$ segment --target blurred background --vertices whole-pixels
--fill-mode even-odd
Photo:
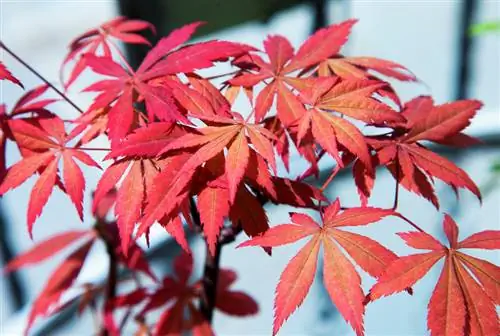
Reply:
[[[483,0],[418,0],[410,1],[382,0],[171,0],[126,1],[78,0],[0,0],[0,39],[52,82],[57,83],[61,64],[69,43],[75,36],[118,15],[149,20],[157,26],[161,37],[174,28],[193,21],[208,21],[196,38],[200,40],[217,38],[251,44],[261,49],[266,34],[284,34],[296,48],[317,28],[353,17],[360,19],[342,53],[347,55],[385,58],[405,65],[421,79],[422,83],[393,83],[404,101],[422,94],[431,94],[438,104],[455,99],[472,98],[483,100],[485,106],[465,132],[483,139],[482,145],[459,151],[437,148],[469,173],[486,194],[482,206],[469,192],[461,192],[458,202],[452,190],[440,182],[436,184],[442,207],[438,213],[430,203],[406,192],[401,192],[399,206],[403,213],[429,232],[441,236],[442,212],[450,213],[460,225],[461,239],[479,230],[500,229],[500,187],[496,188],[499,179],[500,141],[500,36],[498,32],[469,33],[473,24],[495,21],[500,18],[500,2]],[[236,270],[240,277],[235,287],[247,292],[259,302],[260,312],[255,317],[239,319],[216,313],[214,324],[217,333],[223,335],[269,335],[272,329],[274,288],[285,265],[301,246],[297,244],[277,249],[271,259],[259,249],[233,249],[240,240],[223,248],[222,266]],[[0,254],[2,266],[14,256],[55,233],[70,229],[86,228],[93,223],[89,208],[90,193],[99,179],[98,170],[84,170],[87,181],[85,222],[81,223],[68,198],[56,189],[34,229],[34,242],[30,240],[26,228],[26,208],[34,178],[1,199]],[[376,301],[366,308],[366,335],[426,335],[426,307],[438,274],[439,263],[425,279],[414,287],[415,295],[400,294]],[[49,274],[64,256],[60,256],[42,264],[0,279],[0,335],[21,335],[33,300],[44,285]],[[282,328],[281,335],[349,335],[354,334],[332,306],[318,274],[306,301]],[[33,330],[36,335],[89,335],[93,319],[87,314],[75,319],[76,307],[70,307],[66,312],[47,320],[38,320]],[[412,253],[394,233],[409,228],[395,219],[389,219],[360,230],[399,254]],[[170,262],[180,249],[159,229],[148,252],[158,275],[169,272]],[[101,246],[93,249],[78,282],[98,282],[105,280],[108,261]],[[341,197],[343,203],[349,205],[359,204],[350,173],[336,178],[327,191],[329,197]],[[371,204],[386,207],[391,204],[394,181],[386,171],[380,170]],[[40,84],[34,76],[3,53],[0,60],[29,88]],[[95,78],[88,71],[68,93],[82,107],[89,102],[89,97],[77,94]],[[21,89],[1,82],[0,101],[11,107],[22,93]],[[269,206],[270,224],[284,223],[287,219],[287,207],[275,208]],[[138,64],[146,51],[140,48],[126,49],[131,64]],[[76,113],[64,104],[55,104],[53,109],[64,117],[73,118]],[[307,165],[296,157],[291,175],[299,174]],[[202,262],[205,248],[195,241],[195,260]],[[479,255],[499,265],[500,256],[491,251]],[[8,166],[19,159],[17,151],[8,151]],[[374,281],[363,273],[363,287],[368,290]],[[327,176],[331,167],[326,163],[323,175]]]

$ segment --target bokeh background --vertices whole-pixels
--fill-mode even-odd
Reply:
[[[38,1],[0,0],[0,39],[52,82],[58,83],[59,69],[71,38],[120,14],[153,21],[163,34],[180,25],[199,20],[209,22],[197,36],[198,40],[218,38],[247,43],[259,47],[267,34],[284,34],[297,48],[315,28],[354,17],[360,19],[342,52],[348,55],[381,57],[398,62],[408,67],[421,79],[422,83],[393,83],[404,101],[422,94],[432,94],[437,104],[460,98],[475,98],[484,101],[484,107],[466,132],[484,140],[482,145],[457,152],[449,150],[442,152],[465,169],[486,193],[482,206],[469,192],[461,192],[458,202],[449,187],[437,181],[437,188],[442,205],[441,212],[437,212],[430,203],[402,190],[399,204],[402,212],[428,231],[441,238],[442,212],[450,213],[460,225],[461,238],[483,229],[500,229],[500,187],[495,189],[495,175],[491,168],[500,157],[500,34],[492,33],[472,36],[467,32],[472,24],[500,19],[500,2],[483,0],[309,0],[184,0],[160,1],[42,0]],[[216,312],[214,325],[217,333],[223,335],[270,335],[272,328],[274,290],[280,274],[288,261],[302,245],[298,244],[277,249],[271,259],[259,249],[234,249],[240,241],[223,248],[222,265],[236,270],[240,276],[235,288],[245,290],[259,302],[261,312],[253,318],[235,319]],[[68,198],[56,189],[34,229],[34,242],[30,240],[26,228],[26,207],[35,178],[1,198],[0,255],[2,264],[50,235],[72,228],[85,228],[93,223],[89,208],[90,194],[100,177],[97,169],[84,170],[87,180],[85,221],[82,225]],[[439,263],[425,279],[413,287],[416,294],[412,297],[404,293],[377,301],[367,306],[366,319],[366,335],[426,335],[426,305],[438,275]],[[21,335],[31,303],[44,285],[49,275],[64,254],[42,264],[0,279],[0,335]],[[305,302],[283,327],[280,335],[350,335],[354,334],[331,305],[319,273]],[[38,322],[33,330],[38,335],[92,335],[93,321],[87,313],[76,318],[74,306],[63,314]],[[380,241],[400,255],[412,253],[394,233],[409,228],[396,219],[388,219],[361,230],[366,234]],[[159,230],[154,235],[152,246],[148,251],[157,274],[169,273],[171,260],[180,251],[167,235]],[[104,281],[108,268],[103,246],[94,248],[79,279],[79,283]],[[336,178],[327,191],[330,197],[341,197],[343,204],[358,204],[357,196],[349,173]],[[394,181],[386,171],[380,170],[371,204],[386,207],[391,204]],[[1,59],[28,88],[40,84],[34,76],[5,54],[1,54]],[[95,78],[88,71],[69,93],[79,106],[85,106],[91,97],[77,93]],[[1,82],[0,101],[11,107],[22,93],[21,89]],[[269,215],[272,225],[287,221],[287,207],[270,208]],[[68,119],[76,114],[65,104],[54,104],[54,110]],[[145,52],[140,49],[126,49],[131,62],[137,64]],[[297,157],[291,165],[294,176],[307,166]],[[195,255],[198,265],[203,259],[204,247],[195,241]],[[491,251],[479,255],[499,265],[500,256]],[[9,147],[8,165],[19,159],[18,153]],[[364,289],[369,289],[374,280],[363,274]],[[332,164],[327,162],[322,165],[326,177]]]

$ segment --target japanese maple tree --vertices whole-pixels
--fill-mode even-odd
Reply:
[[[278,254],[273,248],[303,240],[308,240],[286,266],[277,283],[272,334],[277,334],[290,315],[302,304],[312,284],[321,258],[323,281],[331,300],[357,335],[364,335],[365,306],[374,300],[403,291],[413,295],[413,286],[440,260],[444,260],[440,277],[429,301],[427,325],[431,335],[500,335],[498,315],[495,308],[500,302],[500,267],[468,253],[468,249],[494,250],[500,248],[500,231],[484,230],[459,241],[458,224],[445,213],[443,227],[448,243],[441,242],[404,215],[398,204],[400,187],[431,202],[438,211],[440,202],[433,188],[437,178],[457,191],[462,187],[481,199],[480,190],[464,170],[431,149],[429,142],[460,148],[479,142],[463,132],[483,105],[477,100],[463,100],[437,105],[430,96],[420,96],[402,103],[389,80],[418,82],[417,76],[398,63],[371,57],[345,56],[340,52],[357,20],[350,20],[318,30],[296,50],[284,36],[275,35],[265,38],[262,49],[239,43],[216,40],[188,43],[201,21],[176,29],[153,46],[142,34],[145,30],[156,31],[149,22],[119,17],[86,32],[72,41],[61,68],[62,91],[42,77],[1,41],[0,47],[34,73],[45,84],[27,91],[11,109],[0,104],[0,196],[37,176],[27,207],[27,231],[33,240],[37,221],[55,188],[68,196],[83,221],[85,189],[92,192],[92,225],[83,230],[60,232],[10,261],[4,272],[10,272],[42,262],[67,249],[73,250],[59,265],[31,307],[26,334],[40,317],[52,316],[78,301],[79,311],[90,310],[100,318],[99,335],[120,335],[126,327],[135,329],[135,335],[213,334],[212,319],[214,309],[239,318],[258,313],[258,303],[247,294],[230,288],[237,279],[236,272],[219,267],[222,246],[234,242],[239,234],[249,238],[237,247],[257,246],[256,253]],[[149,245],[152,226],[162,226],[184,251],[173,258],[172,274],[156,274],[136,240],[145,238]],[[381,242],[345,228],[369,225],[389,217],[393,217],[407,246],[426,251],[400,257]],[[78,277],[94,244],[105,244],[110,271],[104,283],[78,283]],[[340,170],[351,169],[360,203],[347,206],[339,199],[330,199],[323,194]],[[370,201],[377,175],[384,166],[395,179],[396,188],[387,208],[371,206]],[[94,93],[91,105],[80,109],[65,93],[85,72],[94,72],[96,80],[81,93]],[[151,49],[137,70],[129,65],[116,42],[149,45]],[[204,275],[194,277],[190,234],[200,236],[206,244]],[[294,207],[288,223],[277,224],[268,221],[266,205]],[[51,107],[58,100],[45,97],[51,89],[75,110],[74,118],[63,120]],[[335,164],[323,185],[316,188],[320,161],[330,160]],[[295,152],[310,165],[304,172],[290,171],[290,156]],[[82,166],[103,171],[97,185],[88,185]],[[226,63],[232,71],[208,77],[198,70],[213,68],[218,63]],[[22,82],[0,62],[0,78],[23,88]],[[6,167],[5,146],[18,148],[20,159]],[[374,286],[364,293],[359,268],[377,280]],[[236,100],[246,102],[247,110],[236,111]],[[105,139],[109,146],[103,148],[92,145]],[[105,151],[104,160],[95,158],[96,151]],[[150,318],[153,311],[159,311],[159,318]]]

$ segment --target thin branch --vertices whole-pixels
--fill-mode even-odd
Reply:
[[[65,149],[85,150],[88,151],[111,151],[111,149],[109,148],[102,148],[84,147],[65,147]]]
[[[238,70],[228,73],[216,75],[213,76],[205,77],[206,80],[210,80],[217,79],[222,77],[231,76],[239,73],[242,70]]]
[[[0,42],[0,48],[2,48],[15,59],[25,67],[48,86],[53,90],[67,102],[74,108],[83,115],[84,111],[80,108],[65,94],[58,89],[38,72],[28,64],[21,58],[10,49],[1,41]]]
[[[396,210],[398,206],[399,190],[399,185],[400,185],[398,180],[396,180],[395,193],[394,201],[392,209],[395,210]]]
[[[121,334],[122,333],[127,321],[131,315],[133,310],[133,309],[132,305],[130,308],[129,306],[121,321],[119,325],[119,330]]]
[[[112,307],[115,296],[116,298],[116,293],[118,278],[118,261],[115,249],[115,245],[105,227],[106,223],[100,222],[96,222],[95,228],[99,234],[103,241],[106,247],[106,251],[109,259],[108,278],[106,285],[104,305],[104,310],[109,309],[113,312],[113,307]],[[110,336],[110,331],[103,325],[101,332],[101,336]]]

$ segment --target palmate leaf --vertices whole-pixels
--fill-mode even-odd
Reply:
[[[33,264],[37,264],[51,257],[66,248],[70,245],[86,236],[93,237],[95,232],[91,230],[83,230],[79,231],[69,231],[53,236],[46,240],[36,245],[26,252],[22,254],[18,255],[7,264],[4,269],[4,272],[9,272],[17,270],[23,267],[29,266]]]
[[[12,137],[12,132],[9,125],[12,119],[21,117],[29,120],[31,117],[41,115],[50,115],[50,112],[46,109],[48,105],[56,101],[55,99],[40,99],[47,90],[49,86],[45,85],[41,85],[30,90],[21,96],[11,110],[7,112],[7,107],[0,103],[0,183],[6,172],[6,144],[8,139],[16,141]]]
[[[251,153],[256,153],[270,164],[275,171],[276,165],[272,149],[272,140],[276,138],[264,128],[258,125],[250,124],[225,117],[204,117],[198,116],[207,122],[211,120],[216,120],[220,126],[209,126],[199,129],[197,133],[189,133],[176,139],[167,145],[160,153],[162,154],[181,149],[188,149],[192,147],[199,147],[190,157],[183,169],[188,171],[195,169],[211,159],[222,153],[225,148],[228,148],[228,153],[225,159],[225,171],[228,184],[229,194],[229,200],[231,204],[233,203],[238,189],[248,168]],[[249,142],[247,136],[257,151],[249,147]]]
[[[76,61],[67,80],[63,81],[66,89],[75,81],[88,66],[83,55],[87,53],[94,54],[99,53],[101,48],[104,56],[108,57],[112,57],[112,43],[111,39],[116,39],[126,43],[135,44],[143,44],[150,45],[149,41],[136,32],[148,29],[155,33],[155,29],[153,25],[148,22],[140,20],[130,20],[123,17],[118,17],[104,23],[97,28],[88,31],[75,38],[69,45],[69,52],[65,58],[60,70],[62,79],[65,68],[70,61]]]
[[[344,231],[339,228],[346,226],[368,225],[394,213],[390,210],[368,207],[348,209],[340,213],[340,203],[338,199],[326,208],[323,214],[323,227],[307,215],[298,213],[291,213],[292,223],[279,225],[271,228],[262,235],[240,244],[239,247],[250,246],[275,247],[295,242],[306,237],[312,237],[309,241],[288,264],[281,276],[277,287],[275,301],[275,317],[273,329],[273,334],[277,333],[283,323],[303,302],[312,284],[316,271],[319,248],[323,245],[324,255],[324,282],[331,299],[343,316],[351,325],[358,335],[364,334],[363,320],[364,308],[363,303],[364,297],[361,287],[361,280],[352,263],[343,253],[338,246],[339,244],[354,259],[359,266],[373,276],[378,277],[390,263],[397,259],[396,255],[378,243],[366,237]]]
[[[50,115],[30,120],[16,119],[9,121],[9,128],[15,141],[25,157],[9,168],[0,186],[0,195],[4,194],[11,189],[18,187],[30,177],[38,172],[40,176],[33,187],[30,197],[27,217],[28,231],[31,237],[33,225],[49,198],[55,185],[60,181],[58,177],[58,164],[62,157],[63,169],[64,192],[69,195],[81,219],[83,219],[83,211],[82,206],[85,183],[81,170],[75,161],[75,158],[87,165],[95,167],[100,167],[89,155],[78,149],[66,148],[68,136],[66,134],[63,121],[58,117]]]
[[[432,141],[440,144],[460,147],[476,143],[477,140],[462,133],[463,129],[470,124],[470,120],[482,106],[478,101],[466,100],[435,106],[431,98],[423,96],[414,99],[406,104],[402,114],[406,118],[406,122],[398,126],[391,136],[367,137],[367,141],[373,149],[377,151],[375,158],[376,163],[387,167],[399,184],[408,190],[429,200],[439,209],[439,204],[433,185],[434,178],[439,179],[456,189],[465,187],[481,200],[481,194],[479,189],[466,172],[447,159],[435,153],[424,146],[418,141]],[[358,184],[358,188],[366,198],[371,194],[371,188]]]
[[[45,261],[65,249],[72,245],[78,244],[80,247],[70,253],[52,274],[44,289],[35,300],[29,314],[25,332],[26,335],[31,328],[37,317],[44,316],[57,312],[57,306],[63,293],[70,288],[81,270],[84,262],[89,251],[97,237],[96,231],[92,230],[82,230],[78,231],[69,231],[55,235],[44,241],[36,245],[29,250],[17,256],[5,266],[4,272],[9,272],[18,270],[24,267],[35,265]]]
[[[52,276],[36,299],[29,314],[28,321],[25,331],[26,335],[38,316],[46,316],[50,311],[51,307],[59,301],[61,296],[74,282],[78,276],[82,268],[84,262],[94,241],[90,239],[74,252],[67,257],[54,272]]]
[[[191,283],[188,281],[192,277],[193,261],[191,254],[183,253],[174,258],[174,277],[169,276],[163,279],[162,283],[154,292],[146,294],[141,300],[146,300],[146,304],[139,315],[143,316],[153,310],[164,307],[164,311],[160,316],[153,335],[179,335],[188,330],[200,335],[212,335],[213,332],[210,325],[196,308],[198,300],[202,299],[201,294],[198,289],[201,284],[201,279]],[[235,291],[230,288],[237,278],[236,272],[221,268],[217,287],[215,308],[228,315],[240,317],[255,315],[258,311],[258,304],[248,295],[239,291]]]
[[[233,226],[241,225],[242,230],[250,237],[262,234],[269,228],[266,214],[263,208],[263,201],[257,194],[264,194],[276,203],[287,204],[298,207],[314,207],[316,201],[323,198],[320,192],[303,183],[270,176],[268,169],[262,158],[251,152],[250,161],[253,162],[243,179],[244,184],[239,188],[232,204],[230,199],[229,180],[221,165],[223,161],[222,153],[208,161],[203,170],[209,177],[209,182],[198,182],[197,191],[193,192],[197,195],[197,206],[203,228],[204,234],[208,244],[210,253],[214,253],[219,234],[226,218],[230,217]]]
[[[369,171],[371,167],[371,160],[363,134],[350,122],[332,113],[333,111],[373,124],[383,124],[387,122],[401,122],[405,120],[403,116],[392,110],[387,106],[374,100],[371,96],[376,90],[387,84],[376,81],[344,81],[340,82],[335,78],[322,78],[314,80],[310,79],[308,85],[299,88],[301,102],[310,107],[306,110],[302,106],[297,120],[299,145],[304,137],[311,131],[314,139],[331,155],[335,158],[339,165],[344,165],[339,153],[339,146],[342,146],[357,157]],[[288,98],[289,102],[298,99],[294,96]]]
[[[179,110],[174,101],[172,89],[167,82],[177,83],[175,78],[168,80],[168,76],[174,76],[180,73],[189,73],[196,69],[206,68],[212,66],[214,61],[240,55],[253,49],[247,46],[223,41],[210,41],[177,48],[188,40],[200,23],[193,23],[182,28],[175,30],[168,36],[161,39],[155,47],[148,53],[143,62],[135,72],[128,71],[108,57],[99,57],[92,55],[86,55],[86,62],[94,72],[114,78],[100,81],[84,89],[90,92],[101,92],[94,102],[90,110],[107,107],[113,104],[109,111],[108,127],[111,140],[115,144],[129,133],[136,114],[132,104],[137,100],[134,95],[139,95],[140,100],[144,100],[148,117],[151,123],[156,118],[162,121],[182,121],[189,124],[188,120]],[[161,84],[155,83],[159,77],[163,78]]]
[[[337,53],[346,41],[352,27],[357,20],[349,20],[344,22],[321,29],[314,34],[303,44],[295,54],[289,41],[281,36],[269,36],[264,43],[264,48],[269,59],[269,64],[253,53],[243,63],[240,59],[235,64],[242,67],[245,72],[229,80],[230,84],[236,86],[251,87],[269,78],[273,78],[257,96],[255,104],[255,121],[260,122],[265,118],[277,94],[278,98],[278,114],[281,121],[288,126],[297,118],[293,116],[293,109],[284,110],[288,101],[286,97],[292,94],[287,84],[292,86],[302,79],[286,75],[297,70],[312,67],[325,60],[329,57]],[[258,69],[256,73],[246,71]]]
[[[457,244],[458,227],[451,217],[446,214],[443,226],[450,243],[451,249],[445,246],[428,234],[421,232],[412,232],[399,234],[409,246],[419,249],[431,250],[432,251],[403,257],[391,263],[370,291],[369,298],[374,300],[383,296],[399,292],[412,285],[425,276],[433,265],[437,263],[440,259],[445,258],[444,266],[428,306],[428,327],[432,335],[495,335],[500,332],[498,316],[495,310],[495,304],[498,304],[498,285],[500,281],[500,268],[486,261],[468,255],[461,251],[462,248],[478,248],[484,241],[488,249],[500,249],[500,235],[498,231],[484,231],[473,235]],[[476,279],[471,276],[470,271],[475,275]],[[476,240],[480,245],[474,245]]]
[[[104,173],[97,186],[93,202],[93,209],[96,209],[100,203],[115,186],[119,185],[117,192],[115,210],[120,238],[121,248],[125,256],[127,256],[131,241],[131,236],[135,227],[143,215],[147,214],[146,209],[146,204],[150,198],[154,197],[155,190],[153,187],[153,182],[161,173],[162,168],[169,169],[173,167],[171,159],[165,161],[150,159],[121,159],[112,164]],[[168,232],[173,235],[183,248],[187,248],[185,241],[185,237],[181,222],[176,217],[171,220],[162,221],[163,225]],[[127,153],[131,148],[135,149],[136,142],[130,141],[131,146],[122,148]],[[143,227],[140,235],[147,232],[148,228]],[[137,137],[131,139],[136,140],[142,133],[136,133]],[[158,129],[163,130],[163,126]],[[164,219],[160,217],[156,220]]]

